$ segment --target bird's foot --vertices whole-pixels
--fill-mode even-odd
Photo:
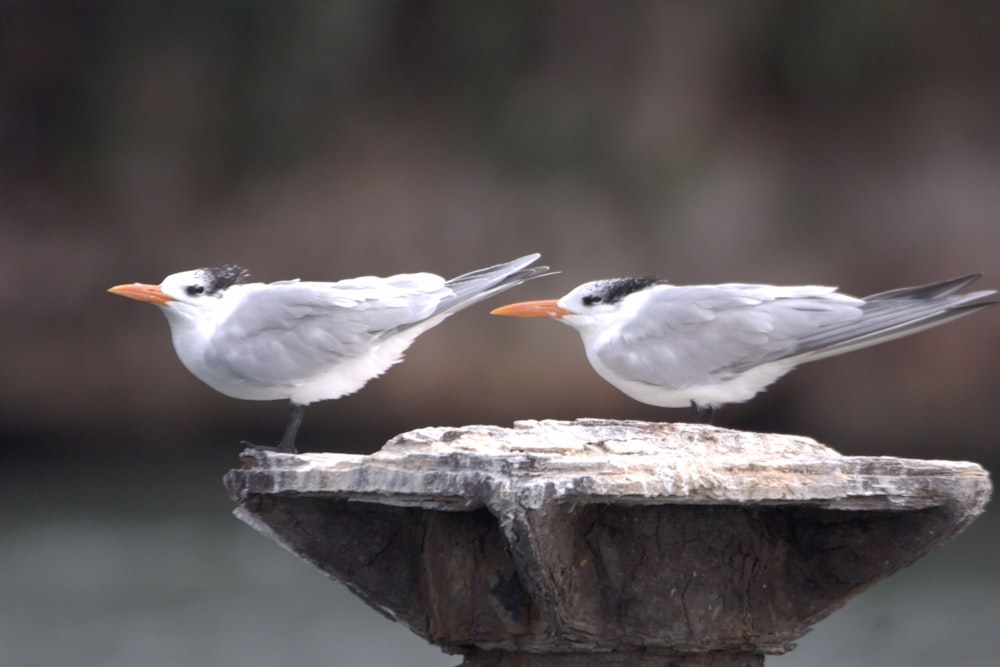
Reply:
[[[693,400],[690,403],[692,420],[694,423],[711,424],[714,417],[715,409],[712,405],[705,406],[696,404]]]
[[[298,453],[297,449],[293,445],[289,447],[284,445],[283,443],[276,446],[261,445],[248,441],[243,440],[239,443],[246,449],[252,449],[269,452],[290,453]]]

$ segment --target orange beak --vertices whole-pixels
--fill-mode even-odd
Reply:
[[[149,303],[160,306],[164,306],[171,301],[177,300],[163,292],[158,285],[153,285],[137,283],[114,286],[107,291],[110,293],[132,299]]]
[[[490,312],[494,315],[520,317],[543,317],[557,319],[561,319],[563,316],[575,314],[574,312],[561,307],[557,305],[557,300],[543,300],[517,303],[504,306]]]

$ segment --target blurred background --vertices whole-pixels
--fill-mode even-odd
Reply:
[[[404,362],[354,396],[310,407],[300,437],[302,449],[372,452],[395,433],[427,425],[510,422],[522,418],[686,419],[686,412],[638,405],[606,384],[588,366],[575,331],[549,323],[487,317],[488,309],[511,301],[558,297],[581,282],[602,277],[656,275],[678,283],[741,281],[832,284],[859,295],[983,271],[983,287],[1000,287],[1000,49],[1000,6],[992,2],[673,2],[360,0],[336,2],[0,2],[0,470],[5,538],[0,544],[0,665],[457,664],[380,617],[230,517],[220,476],[238,463],[239,440],[277,441],[287,417],[287,404],[240,402],[213,392],[184,371],[173,352],[166,323],[156,309],[106,295],[108,287],[208,265],[238,262],[263,281],[428,271],[450,276],[534,251],[560,272],[456,315],[413,345]],[[809,435],[845,453],[972,460],[993,469],[1000,460],[998,313],[990,311],[914,337],[801,368],[746,405],[724,408],[719,425]],[[990,512],[955,543],[867,594],[808,636],[789,658],[812,664],[988,664],[996,656],[1000,545]]]

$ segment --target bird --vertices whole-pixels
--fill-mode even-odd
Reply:
[[[981,302],[998,291],[990,289],[961,293],[982,274],[972,274],[926,285],[897,289],[858,298],[824,285],[784,286],[738,283],[677,286],[656,277],[635,277],[599,280],[581,284],[559,299],[514,303],[490,311],[494,315],[553,319],[578,330],[592,368],[606,381],[638,402],[663,407],[690,407],[693,421],[710,423],[719,406],[748,401],[798,365],[897,339],[996,306],[996,301]]]
[[[296,439],[306,406],[317,401],[339,398],[353,393],[397,363],[418,336],[456,312],[531,279],[550,274],[547,266],[530,267],[541,255],[531,254],[505,263],[473,271],[448,280],[431,273],[410,273],[384,277],[366,276],[331,282],[288,280],[269,283],[248,282],[249,271],[234,264],[173,273],[157,285],[136,283],[111,286],[110,293],[159,306],[168,321],[176,354],[188,371],[216,391],[234,398],[248,400],[290,400],[291,412],[278,447],[258,447],[296,454]]]

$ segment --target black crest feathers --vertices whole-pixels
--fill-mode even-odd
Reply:
[[[224,265],[222,266],[203,269],[209,278],[209,283],[207,286],[209,293],[216,293],[233,285],[245,282],[249,278],[250,274],[248,270],[237,265]]]
[[[592,305],[598,303],[614,304],[620,301],[628,295],[646,288],[651,285],[664,282],[656,278],[648,277],[622,278],[598,281],[593,292],[583,298],[584,305]]]

